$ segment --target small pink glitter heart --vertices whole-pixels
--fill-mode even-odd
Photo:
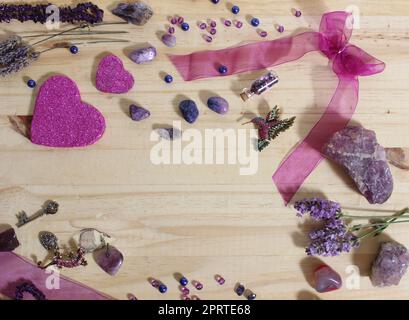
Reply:
[[[120,93],[126,93],[131,90],[134,85],[134,79],[131,73],[125,70],[121,59],[114,55],[106,55],[100,62],[97,69],[96,78],[96,86],[98,90],[102,92],[119,94]]]
[[[64,76],[52,76],[46,80],[40,89],[36,101],[31,128],[31,141],[35,144],[43,145],[53,147],[80,147],[89,145],[94,143],[101,138],[105,130],[105,120],[103,116],[96,108],[81,101],[80,92],[75,82],[69,78]]]

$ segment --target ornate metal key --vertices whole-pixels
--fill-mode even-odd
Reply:
[[[19,228],[24,225],[44,215],[56,214],[60,205],[57,202],[53,201],[49,201],[43,206],[42,210],[41,210],[29,217],[24,211],[20,212],[17,216],[18,220],[17,227]]]

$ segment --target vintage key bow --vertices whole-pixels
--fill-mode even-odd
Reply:
[[[349,43],[352,34],[353,24],[352,14],[344,11],[325,13],[322,17],[319,32],[310,31],[293,36],[270,41],[258,42],[231,48],[213,51],[204,51],[181,56],[173,54],[169,57],[185,81],[211,77],[223,76],[267,68],[296,60],[313,51],[321,51],[330,61],[334,72],[339,78],[338,86],[330,102],[319,121],[313,127],[309,133],[283,161],[273,175],[273,180],[287,205],[305,180],[323,159],[321,152],[324,145],[333,134],[346,126],[354,114],[358,101],[359,86],[358,77],[372,75],[383,71],[385,67],[384,63],[370,55],[358,47]],[[227,66],[228,72],[222,75],[217,71],[220,65]]]

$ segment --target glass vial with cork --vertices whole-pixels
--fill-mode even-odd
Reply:
[[[269,71],[268,73],[253,82],[250,88],[251,89],[244,89],[244,90],[240,95],[243,101],[247,101],[250,98],[255,95],[260,95],[270,89],[276,84],[280,81],[277,74],[273,71]]]

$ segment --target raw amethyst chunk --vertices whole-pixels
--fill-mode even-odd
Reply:
[[[152,61],[156,57],[157,53],[156,48],[154,47],[146,47],[148,48],[143,48],[132,51],[129,55],[129,58],[134,62],[138,64],[141,64]]]
[[[149,117],[150,116],[150,112],[146,109],[142,107],[131,104],[129,108],[130,108],[130,115],[133,121],[140,121],[145,119]]]
[[[119,250],[112,246],[108,245],[94,251],[93,255],[96,262],[105,272],[113,276],[118,272],[122,265],[124,259],[122,254]]]
[[[372,268],[371,280],[373,285],[377,287],[382,287],[387,286],[398,285],[401,279],[406,272],[409,264],[409,254],[405,246],[396,242],[385,242],[381,244],[381,248],[377,257],[373,263]]]
[[[112,10],[112,13],[120,17],[126,21],[133,24],[142,26],[146,24],[153,15],[152,8],[146,4],[140,1],[137,1],[133,3],[120,3],[116,8]]]
[[[15,232],[13,228],[9,228],[3,231],[0,231],[0,252],[10,252],[17,248],[20,244],[18,240]]]
[[[387,201],[391,195],[393,190],[393,180],[391,172],[387,162],[385,149],[377,142],[375,131],[368,130],[360,126],[351,126],[335,133],[324,148],[323,153],[337,163],[345,167],[348,173],[355,182],[359,190],[366,198],[371,203],[383,203]]]

